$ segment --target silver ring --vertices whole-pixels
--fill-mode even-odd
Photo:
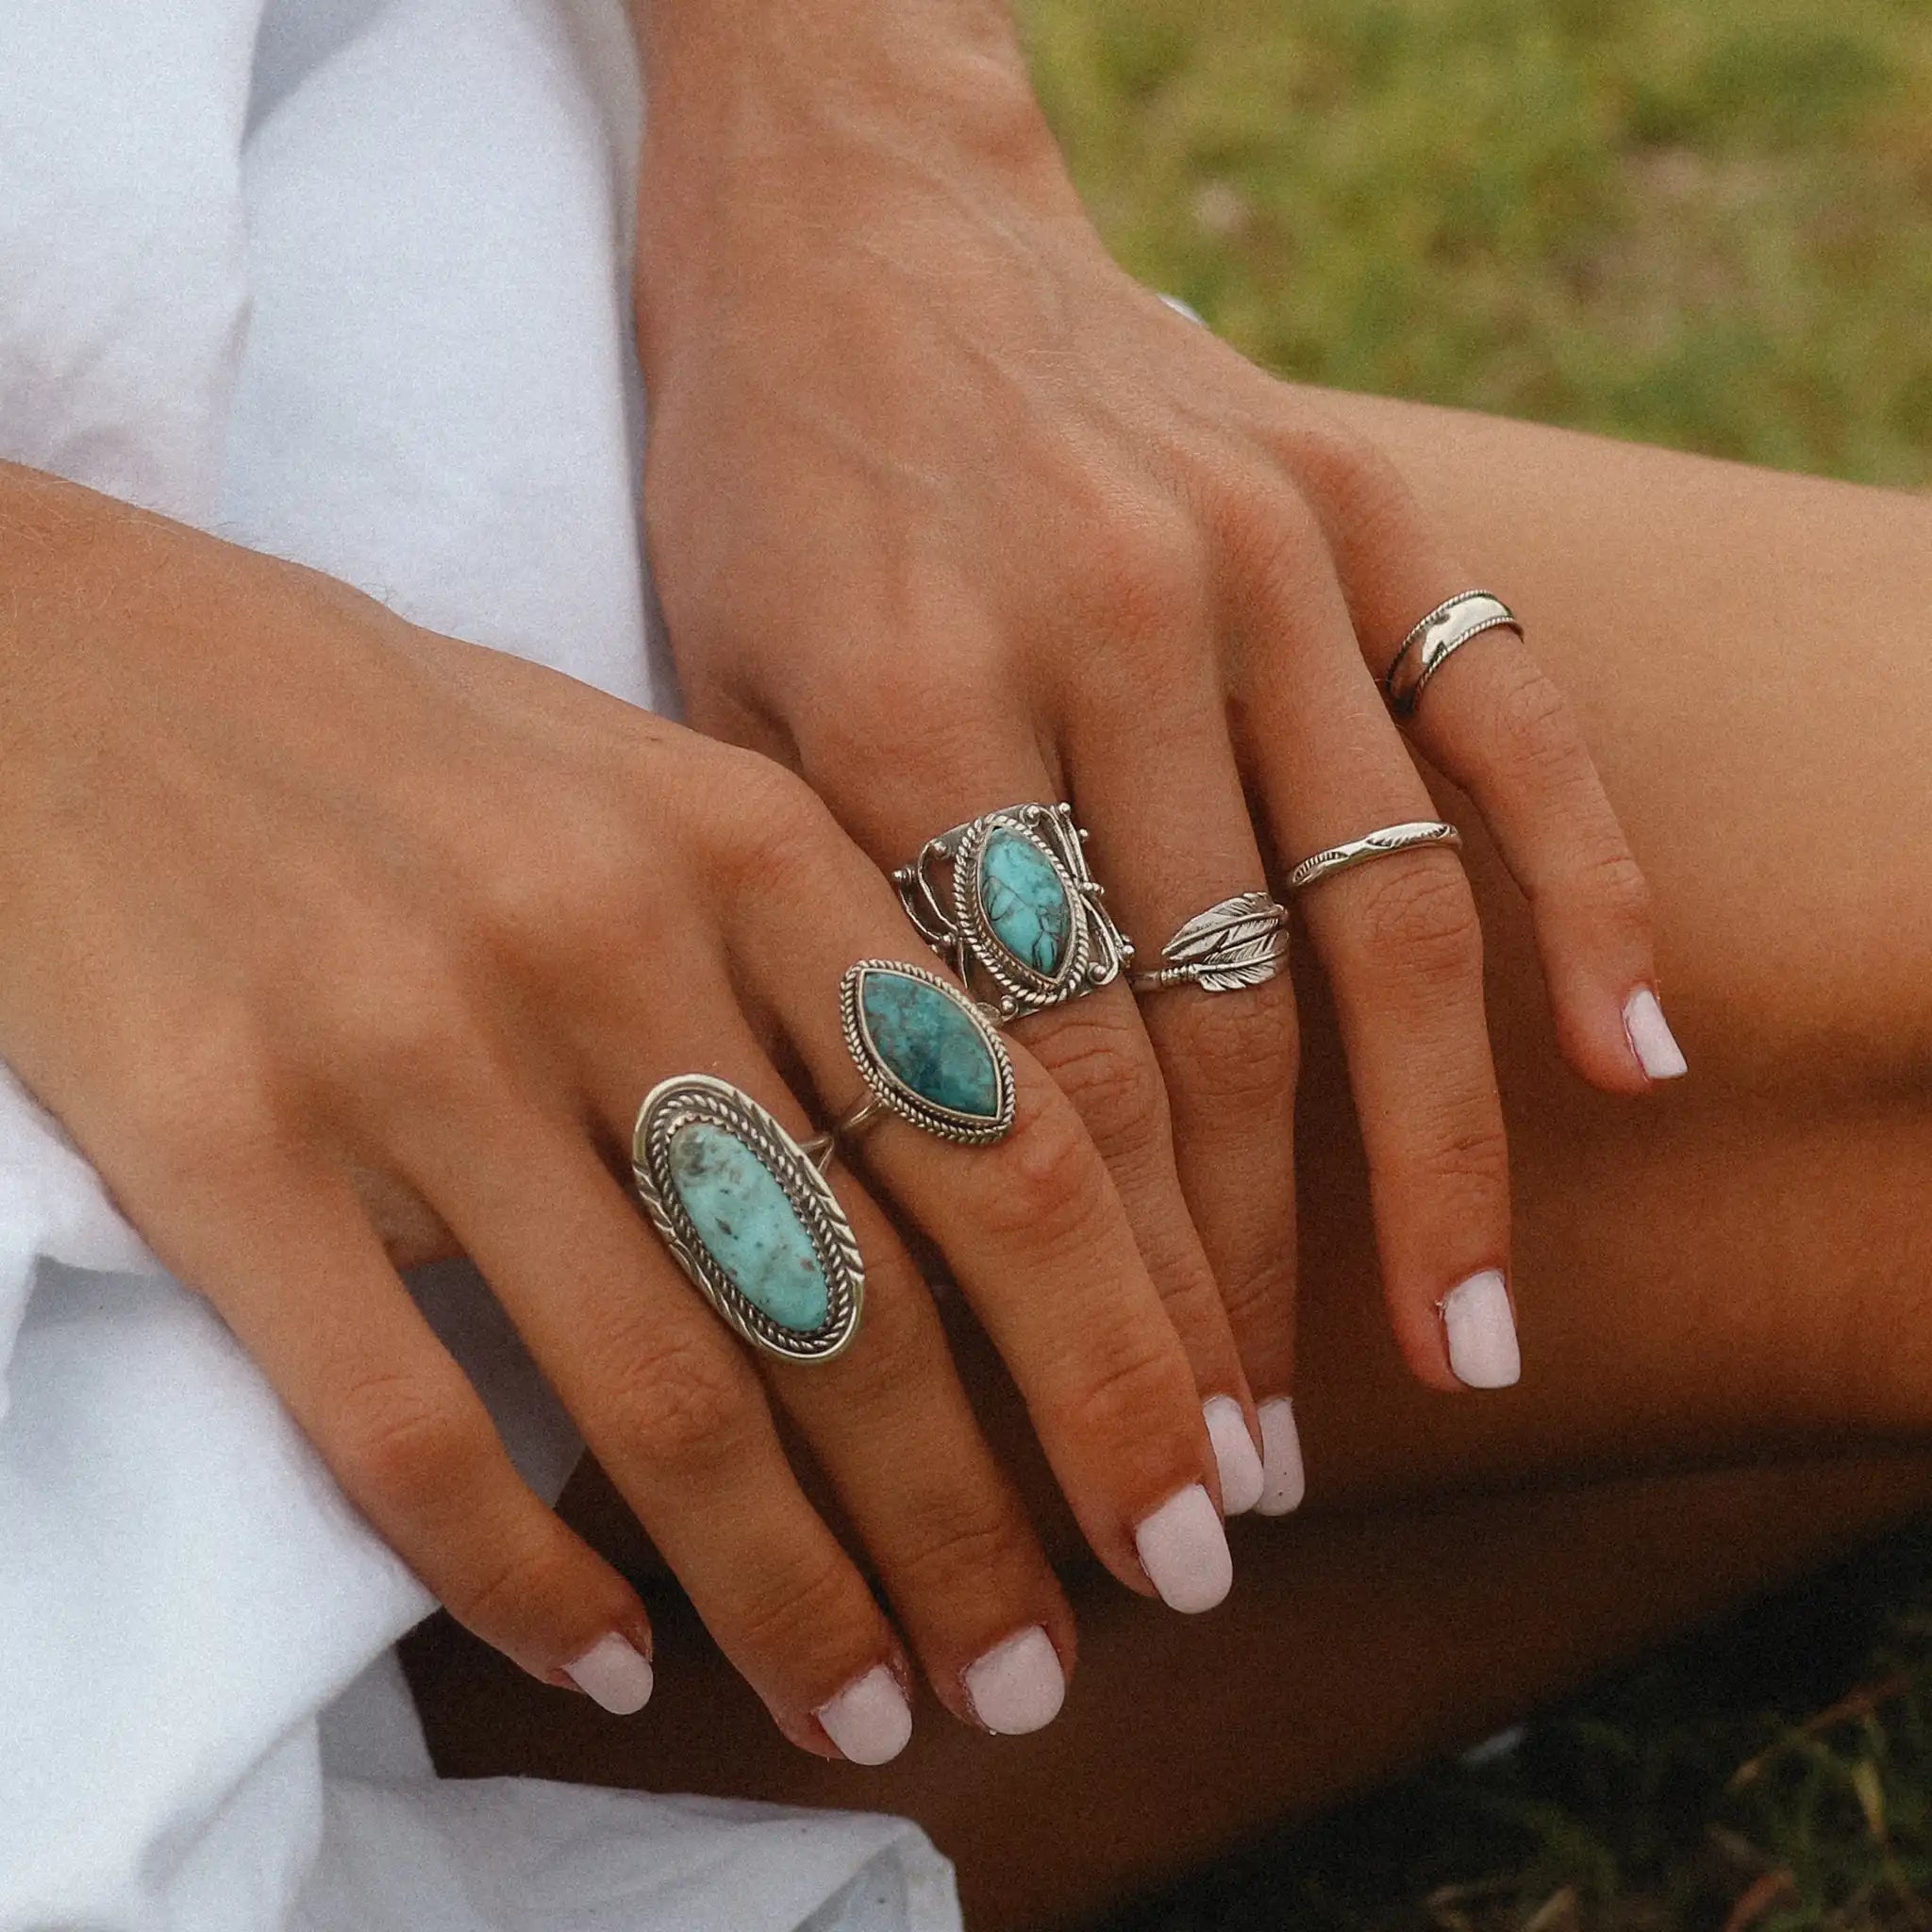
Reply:
[[[1436,821],[1400,823],[1314,854],[1298,864],[1289,875],[1288,890],[1291,892],[1303,891],[1322,878],[1402,851],[1427,846],[1460,847],[1460,834],[1453,824]]]
[[[1084,854],[1087,834],[1075,825],[1070,805],[1022,804],[984,814],[928,841],[914,862],[892,873],[903,906],[920,934],[963,982],[987,984],[1001,1019],[1044,1009],[1091,991],[1118,977],[1135,950],[1103,906],[1104,890],[1092,877]]]
[[[1421,619],[1405,637],[1381,681],[1387,700],[1398,718],[1413,715],[1426,685],[1454,652],[1475,637],[1492,629],[1508,628],[1523,636],[1523,625],[1507,605],[1489,591],[1467,591],[1446,600]]]
[[[1265,891],[1252,891],[1226,898],[1183,923],[1162,950],[1163,968],[1133,974],[1129,983],[1136,991],[1151,991],[1190,983],[1212,992],[1239,991],[1264,983],[1278,974],[1289,955],[1288,910]]]
[[[723,1319],[757,1349],[791,1361],[824,1361],[844,1351],[857,1334],[863,1301],[864,1265],[852,1225],[817,1165],[770,1113],[745,1092],[714,1076],[693,1074],[664,1080],[646,1095],[634,1128],[633,1169],[637,1192],[675,1259]]]

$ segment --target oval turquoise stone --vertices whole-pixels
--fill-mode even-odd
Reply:
[[[867,1036],[880,1062],[903,1086],[938,1106],[962,1115],[994,1121],[1000,1114],[1000,1079],[994,1058],[978,1029],[954,995],[911,975],[873,968],[863,974],[858,995]]]
[[[994,935],[1013,957],[1048,977],[1058,975],[1071,943],[1073,911],[1058,873],[1030,839],[1002,827],[990,835],[979,857],[979,900]]]
[[[697,1121],[679,1128],[671,1140],[667,1158],[672,1184],[699,1238],[734,1286],[772,1321],[796,1333],[809,1334],[825,1326],[831,1300],[824,1267],[811,1236],[777,1180],[753,1151],[724,1127]]]

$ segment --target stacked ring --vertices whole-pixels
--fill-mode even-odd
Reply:
[[[1093,879],[1084,854],[1087,834],[1074,824],[1071,806],[1024,804],[984,814],[928,841],[913,862],[891,874],[906,911],[920,933],[960,979],[971,985],[975,972],[990,985],[1001,1018],[1041,1010],[1082,995],[1117,978],[1134,950],[1103,906],[1104,889]]]
[[[1425,687],[1455,651],[1477,636],[1495,628],[1508,628],[1523,636],[1523,626],[1508,606],[1491,592],[1469,590],[1444,601],[1417,623],[1404,639],[1381,681],[1388,702],[1398,717],[1407,718],[1414,713]]]
[[[791,1361],[827,1361],[848,1347],[857,1332],[863,1301],[864,1265],[851,1224],[812,1158],[765,1108],[737,1087],[709,1075],[691,1074],[667,1079],[652,1090],[641,1106],[633,1134],[633,1168],[637,1191],[674,1258],[725,1323],[762,1352]]]

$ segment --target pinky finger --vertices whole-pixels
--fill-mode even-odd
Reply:
[[[1658,1002],[1649,892],[1566,696],[1518,633],[1499,627],[1479,633],[1442,662],[1404,727],[1424,757],[1474,800],[1532,911],[1538,948],[1564,1057],[1592,1085],[1613,1092],[1639,1092],[1687,1069]],[[1442,555],[1435,531],[1391,462],[1377,451],[1341,436],[1300,439],[1290,458],[1324,526],[1370,670],[1383,678],[1411,626],[1443,601],[1477,586]]]
[[[176,1201],[173,1241],[158,1242],[165,1258],[218,1307],[353,1501],[407,1564],[465,1626],[541,1680],[580,1690],[618,1715],[641,1709],[652,1691],[651,1632],[641,1602],[624,1579],[548,1508],[515,1470],[483,1402],[423,1316],[386,1257],[344,1176],[291,1161],[284,1170],[252,1176],[244,1192],[229,1191],[182,1227]]]

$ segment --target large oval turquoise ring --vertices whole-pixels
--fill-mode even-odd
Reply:
[[[1049,1008],[1082,995],[1118,977],[1135,950],[1104,907],[1104,888],[1093,878],[1084,852],[1088,834],[1074,824],[1070,805],[1022,804],[987,813],[929,840],[915,861],[892,874],[905,909],[923,937],[969,987],[977,978],[1004,1019]]]
[[[879,1111],[891,1112],[941,1138],[969,1144],[991,1143],[1009,1131],[1015,1116],[1015,1078],[1006,1044],[982,1009],[939,974],[894,959],[861,959],[845,972],[841,986],[841,1020],[846,1045],[872,1098],[836,1131],[847,1140]]]
[[[856,1236],[831,1188],[809,1156],[759,1103],[726,1081],[692,1073],[664,1080],[642,1102],[634,1131],[633,1164],[636,1191],[675,1261],[724,1321],[757,1349],[793,1361],[827,1361],[850,1345],[857,1332],[863,1300],[864,1269]]]

